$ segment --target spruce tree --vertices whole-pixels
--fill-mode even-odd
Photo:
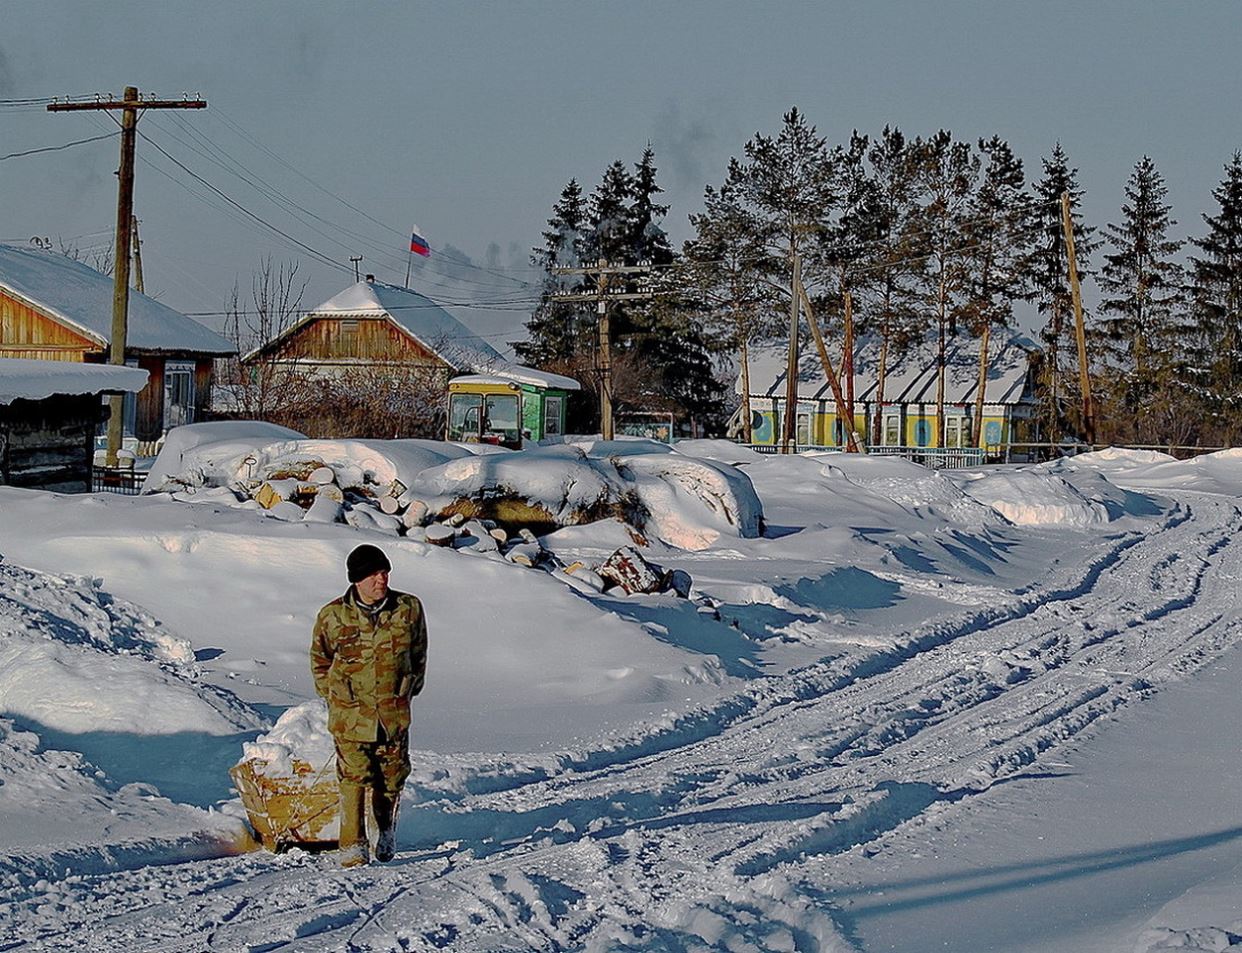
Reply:
[[[1137,164],[1126,186],[1121,223],[1106,226],[1106,237],[1112,249],[1106,256],[1099,282],[1104,293],[1097,328],[1104,346],[1106,395],[1114,435],[1144,442],[1170,442],[1176,435],[1169,428],[1176,422],[1183,349],[1177,312],[1184,274],[1175,258],[1183,243],[1170,237],[1169,231],[1176,222],[1171,218],[1164,181],[1151,159],[1145,155]]]
[[[578,277],[555,274],[557,267],[575,267],[580,264],[587,223],[586,210],[580,185],[572,178],[562,192],[543,233],[544,245],[533,250],[530,262],[544,271],[539,302],[526,325],[528,337],[526,341],[515,344],[515,352],[520,360],[532,366],[568,373],[583,345],[583,337],[593,332],[594,320],[591,306],[558,300],[557,293],[579,291],[583,285]]]
[[[1079,210],[1084,192],[1077,184],[1077,168],[1071,168],[1062,145],[1057,141],[1050,156],[1042,159],[1043,176],[1033,187],[1036,249],[1030,264],[1039,312],[1046,317],[1040,335],[1045,351],[1040,373],[1041,417],[1048,439],[1056,443],[1067,430],[1079,435],[1083,433],[1084,423],[1081,418],[1081,392],[1077,367],[1077,338],[1068,273],[1068,256],[1062,217],[1061,195],[1069,193],[1077,270],[1082,278],[1091,276],[1090,259],[1101,243],[1094,237],[1095,229],[1084,224]]]
[[[750,215],[727,185],[718,190],[709,185],[705,188],[703,212],[689,216],[696,235],[684,245],[682,259],[675,273],[676,285],[688,299],[695,303],[701,324],[716,353],[736,360],[742,383],[741,406],[741,433],[746,443],[753,442],[753,424],[750,400],[749,349],[752,342],[765,331],[763,319],[775,310],[770,304],[772,290],[763,279],[750,247],[742,237],[755,230]]]
[[[1205,409],[1212,423],[1210,440],[1233,445],[1242,437],[1242,152],[1235,152],[1218,187],[1211,193],[1216,202],[1216,214],[1203,214],[1208,234],[1192,241],[1202,254],[1192,257],[1195,358],[1195,378]]]

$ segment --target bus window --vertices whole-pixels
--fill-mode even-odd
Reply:
[[[481,407],[481,396],[472,394],[452,394],[450,401],[449,425],[447,439],[454,441],[462,441],[477,442],[480,437],[479,418]]]

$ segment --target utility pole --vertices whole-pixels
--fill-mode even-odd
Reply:
[[[614,436],[614,421],[612,395],[611,339],[608,306],[610,302],[626,300],[650,300],[655,294],[649,289],[636,292],[608,291],[609,279],[620,276],[633,275],[649,278],[651,267],[649,262],[642,262],[636,266],[618,266],[601,259],[592,266],[576,268],[553,268],[552,273],[562,275],[586,275],[596,277],[596,287],[594,292],[555,294],[555,300],[569,302],[595,302],[598,316],[597,351],[601,428],[603,440],[612,440]]]
[[[133,259],[135,278],[135,288],[140,293],[145,293],[143,274],[141,252],[141,242],[138,229],[139,223],[134,215],[132,221],[133,243]]]
[[[356,284],[360,280],[359,267],[360,262],[363,260],[363,256],[350,256],[350,260],[354,267],[355,275],[355,280]],[[408,276],[406,286],[408,287]]]
[[[798,343],[800,297],[798,291],[801,287],[801,261],[796,246],[792,250],[791,306],[789,340],[787,362],[787,377],[785,407],[782,431],[782,453],[787,454],[796,452],[796,424],[798,397],[797,393],[798,375]]]
[[[1065,235],[1069,278],[1071,286],[1072,300],[1075,315],[1084,433],[1088,444],[1094,446],[1096,439],[1094,413],[1093,409],[1080,285],[1077,267],[1069,193],[1066,191],[1061,194],[1062,222]]]
[[[113,315],[109,354],[111,364],[124,366],[125,359],[131,242],[131,228],[134,222],[133,209],[134,167],[136,133],[140,110],[155,109],[203,109],[207,104],[202,100],[141,100],[137,87],[129,86],[120,101],[98,99],[93,101],[53,103],[46,106],[49,112],[120,110],[122,115],[114,279]],[[116,467],[123,431],[123,396],[114,394],[110,399],[106,467]]]

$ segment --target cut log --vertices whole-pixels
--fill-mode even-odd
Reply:
[[[538,540],[534,533],[529,528],[523,527],[518,530],[519,537],[526,543],[538,545]]]
[[[389,515],[396,515],[400,509],[400,505],[397,499],[392,496],[381,496],[378,501],[379,507],[382,513]]]
[[[506,545],[509,539],[508,533],[502,528],[497,527],[489,529],[489,534],[496,540],[499,545]]]
[[[425,542],[435,545],[446,547],[451,546],[453,541],[456,537],[457,533],[455,529],[436,522],[425,529]]]
[[[296,494],[299,480],[294,479],[274,480],[263,482],[254,494],[254,499],[266,509],[271,509],[281,502],[289,499]]]
[[[461,527],[466,521],[466,517],[461,513],[454,513],[442,522],[451,527]]]
[[[402,521],[407,527],[412,528],[423,525],[426,521],[428,510],[426,504],[418,500],[412,500],[406,505],[406,509],[402,515]]]
[[[336,479],[334,471],[330,467],[324,466],[320,466],[311,472],[308,476],[308,481],[317,485],[322,486],[334,484]]]
[[[538,546],[527,544],[520,544],[511,548],[506,554],[506,558],[513,563],[527,567],[534,567],[540,556],[540,550]]]

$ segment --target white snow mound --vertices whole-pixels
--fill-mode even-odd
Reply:
[[[1020,525],[1058,525],[1080,527],[1106,523],[1111,519],[1109,507],[1100,499],[1090,499],[1065,480],[1055,475],[1031,470],[988,472],[967,481],[962,488],[971,497],[991,507],[1011,522]]]
[[[0,562],[0,714],[68,733],[115,732],[137,735],[154,735],[187,732],[221,735],[262,727],[264,719],[227,692],[198,683],[191,644],[170,634],[148,613],[101,590],[98,580],[41,573]]]

